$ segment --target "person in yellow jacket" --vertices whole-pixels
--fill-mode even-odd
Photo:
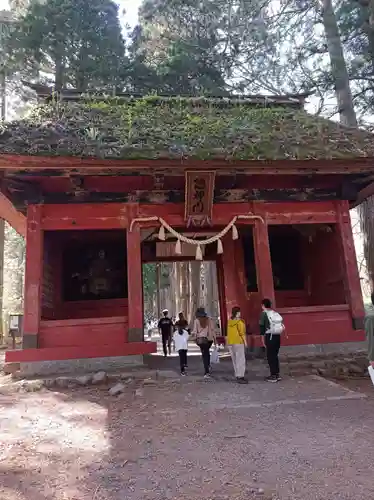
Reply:
[[[244,321],[241,318],[241,312],[239,307],[234,307],[230,318],[227,325],[227,343],[231,357],[237,382],[241,384],[246,384],[245,374],[246,368],[245,349],[247,345],[246,336],[246,329]]]

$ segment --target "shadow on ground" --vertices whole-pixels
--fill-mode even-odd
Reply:
[[[373,410],[372,401],[364,395],[316,377],[305,377],[298,379],[285,379],[280,385],[254,381],[245,387],[219,379],[211,381],[195,380],[165,381],[143,386],[140,382],[130,381],[121,397],[111,398],[105,386],[57,391],[0,396],[2,441],[0,456],[0,499],[55,500],[199,500],[301,499],[368,499],[374,494],[372,475],[372,438]]]

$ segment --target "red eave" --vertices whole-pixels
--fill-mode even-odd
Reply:
[[[178,174],[189,168],[203,169],[212,168],[218,171],[233,168],[254,173],[261,173],[265,170],[270,174],[304,174],[316,172],[323,174],[334,173],[332,174],[368,173],[373,170],[374,158],[333,159],[327,160],[312,159],[308,160],[242,160],[226,159],[198,160],[186,158],[169,159],[169,158],[129,160],[101,159],[56,156],[52,157],[0,154],[0,170],[16,171],[25,169],[39,171],[37,170],[80,169],[90,171],[99,171],[103,169],[129,170],[133,169],[140,170],[144,169],[169,170]]]
[[[22,213],[18,212],[11,202],[5,195],[0,192],[0,218],[3,219],[11,225],[18,233],[24,237],[26,237],[26,217]]]

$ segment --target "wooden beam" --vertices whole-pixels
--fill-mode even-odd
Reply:
[[[2,188],[4,193],[9,199],[18,211],[26,212],[28,204],[43,204],[43,194],[39,184],[35,182],[31,182],[16,178],[9,178],[5,177],[2,182]]]
[[[106,192],[82,190],[67,192],[60,192],[40,193],[38,197],[35,193],[27,192],[17,192],[17,204],[39,203],[48,204],[71,204],[94,203],[143,203],[148,204],[183,203],[185,195],[184,191],[179,190],[140,190],[125,192]],[[327,201],[331,200],[342,199],[339,190],[327,189],[303,189],[292,188],[288,189],[251,189],[215,190],[214,203],[234,203],[254,201],[269,201],[273,202],[292,201]]]
[[[240,300],[238,283],[239,277],[235,259],[235,241],[231,238],[231,233],[224,238],[223,239],[223,246],[224,250],[222,255],[218,257],[221,262],[221,267],[223,274],[224,302],[225,300],[227,315],[229,316],[233,307],[240,306]]]
[[[290,201],[322,201],[340,199],[340,192],[339,188],[303,188],[296,187],[294,188],[263,188],[259,189],[255,188],[251,189],[227,189],[215,190],[214,203],[256,201],[271,201],[275,202]]]
[[[11,202],[4,194],[0,192],[0,217],[10,224],[18,233],[24,237],[26,236],[26,217],[22,213],[17,210]]]
[[[354,176],[352,176],[351,179],[346,179],[342,182],[340,192],[336,193],[339,195],[335,198],[341,200],[346,200],[350,202],[355,201],[358,195],[358,188],[357,184],[355,184],[354,180]]]
[[[361,204],[363,202],[369,197],[374,195],[374,182],[371,182],[371,183],[361,190],[359,192],[357,195],[356,199],[350,204],[350,208],[354,208]]]
[[[19,179],[16,177],[5,177],[2,183],[8,192],[13,195],[17,195],[19,194],[25,196],[25,195],[29,197],[38,199],[42,194],[40,186],[36,183],[29,180]]]
[[[40,326],[41,314],[43,271],[43,233],[41,221],[42,219],[42,206],[38,205],[29,205],[27,213],[26,259],[25,280],[25,289],[23,339],[23,349],[38,348],[38,338]]]
[[[242,239],[240,238],[234,241],[235,261],[237,280],[238,300],[238,304],[241,309],[243,315],[247,309],[248,302],[247,295],[247,277],[246,273],[244,252]],[[244,319],[248,320],[248,316]]]
[[[364,328],[364,318],[365,314],[358,268],[353,236],[349,211],[348,202],[336,202],[336,207],[338,219],[337,227],[338,231],[342,256],[345,290],[347,302],[350,306],[352,318],[353,330],[360,330]]]
[[[273,305],[275,306],[275,296],[273,276],[272,266],[267,223],[256,219],[254,229],[254,248],[256,267],[258,289],[260,293],[261,299],[267,298],[271,300]],[[265,216],[265,211],[263,207],[256,205],[256,215]]]
[[[276,175],[283,174],[301,175],[318,173],[329,174],[372,173],[374,158],[318,160],[273,160],[269,161],[245,160],[212,160],[208,161],[182,158],[175,160],[168,158],[145,160],[105,160],[89,158],[54,156],[56,157],[12,155],[4,154],[0,156],[0,168],[9,171],[27,174],[36,171],[42,172],[42,175],[53,175],[53,170],[61,171],[59,175],[74,170],[75,174],[101,173],[114,176],[116,172],[130,170],[139,173],[151,172],[165,173],[165,175],[182,175],[186,169],[215,169],[217,173],[221,172]]]
[[[127,269],[128,291],[128,327],[129,325],[128,338],[128,342],[142,342],[144,335],[143,302],[142,271],[141,252],[141,238],[140,227],[136,223],[131,232],[127,230]],[[136,204],[129,208],[130,218],[137,217],[138,212]]]
[[[76,190],[78,191],[46,193],[40,196],[40,201],[47,205],[54,204],[75,204],[90,203],[94,204],[103,203],[139,203],[154,204],[175,203],[184,203],[184,192],[175,190],[140,190],[125,192],[103,192],[83,190]],[[26,197],[25,201],[28,201]]]
[[[74,204],[43,205],[43,230],[63,230],[68,229],[72,230],[93,229],[124,229],[128,227],[132,219],[132,212],[127,210],[132,204],[108,203],[104,204],[81,204],[78,211]],[[299,224],[318,223],[323,224],[336,222],[336,211],[333,201],[317,202],[262,203],[265,211],[264,215],[269,224]],[[184,227],[184,205],[180,203],[163,205],[139,204],[139,217],[158,216],[164,218],[171,225],[175,227]],[[257,204],[262,202],[252,202],[247,203],[223,203],[214,205],[212,223],[217,226],[226,224],[235,216],[239,214],[247,214],[254,211]],[[142,224],[142,228],[157,227],[157,221],[146,224]],[[241,220],[239,224],[254,224],[254,220]]]
[[[264,95],[260,94],[233,96],[225,93],[202,96],[187,94],[165,93],[158,95],[149,101],[149,105],[158,105],[165,102],[166,103],[183,100],[183,102],[190,103],[194,106],[212,104],[223,107],[231,107],[239,104],[249,106],[254,105],[268,108],[272,106],[282,106],[299,109],[303,108],[306,98],[310,96],[311,92],[305,93],[277,95]],[[57,91],[52,87],[37,83],[34,83],[23,80],[22,83],[36,92],[39,99],[45,99],[47,102],[54,99],[85,102],[88,95],[94,96],[95,100],[107,102],[108,96],[106,92],[96,90],[76,89],[69,89],[65,88]],[[144,94],[138,93],[118,92],[114,90],[111,94],[116,100],[116,102],[135,102],[138,100],[144,100]]]
[[[337,219],[335,206],[333,201],[315,202],[309,202],[305,201],[299,203],[295,202],[273,203],[253,202],[253,208],[256,212],[257,207],[261,206],[264,217],[268,224],[273,224],[277,225],[286,224],[321,224],[336,223]]]
[[[225,297],[224,274],[222,254],[216,255],[216,261],[217,281],[219,302],[220,320],[221,332],[224,333],[227,331],[227,326],[228,314],[226,302]]]

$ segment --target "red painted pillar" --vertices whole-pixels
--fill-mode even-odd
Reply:
[[[336,202],[337,218],[337,227],[341,250],[344,276],[346,298],[347,302],[350,306],[352,318],[352,325],[355,330],[363,329],[364,325],[364,317],[365,315],[360,281],[357,264],[357,261],[351,224],[349,209],[349,205],[347,201]]]
[[[239,235],[239,239],[234,241],[235,257],[235,263],[237,278],[237,289],[238,305],[241,307],[242,315],[246,318],[247,309],[248,309],[247,305],[248,301],[247,296],[247,283],[245,267],[244,254],[242,242]],[[240,236],[240,225],[239,228],[238,226]]]
[[[257,207],[256,214],[264,217],[264,223],[260,220],[256,219],[254,229],[254,247],[257,279],[258,289],[262,299],[267,298],[271,300],[275,307],[275,298],[273,276],[271,259],[267,225],[264,211]]]
[[[220,316],[221,330],[223,335],[226,331],[227,323],[227,311],[225,293],[225,286],[224,282],[225,278],[224,273],[224,265],[223,261],[222,254],[219,255],[217,255],[216,263],[217,275],[218,292],[219,300],[220,312]]]
[[[25,291],[23,337],[23,349],[38,348],[38,338],[41,316],[42,287],[43,277],[43,232],[41,224],[42,220],[42,205],[29,205],[27,212],[26,252],[25,279]]]
[[[231,315],[231,311],[234,306],[240,306],[240,299],[238,293],[238,281],[239,277],[236,266],[235,253],[235,240],[232,240],[231,233],[225,237],[223,241],[223,253],[221,257],[224,285],[223,283],[226,308],[227,315]]]
[[[142,275],[141,250],[140,228],[136,223],[131,232],[127,230],[127,268],[128,290],[128,342],[141,342],[144,340],[143,317],[143,298]]]

